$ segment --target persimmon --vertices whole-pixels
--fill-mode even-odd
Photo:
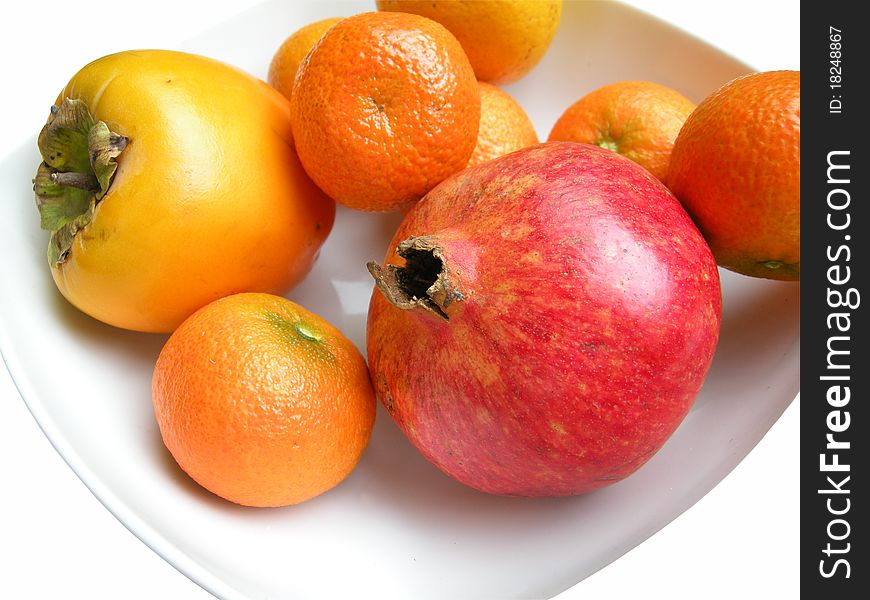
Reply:
[[[51,231],[48,254],[51,271],[60,292],[80,310],[106,323],[128,329],[155,332],[170,332],[198,308],[225,295],[246,291],[284,293],[308,273],[334,222],[335,204],[307,177],[294,151],[287,100],[263,81],[218,61],[181,52],[150,50],[121,52],[98,59],[77,72],[58,96],[50,117],[38,138],[42,159],[34,183],[43,228]]]

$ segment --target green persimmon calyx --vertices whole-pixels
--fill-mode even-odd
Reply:
[[[105,122],[94,120],[83,100],[65,98],[59,106],[52,106],[50,118],[38,136],[38,146],[42,159],[33,182],[41,228],[51,232],[47,257],[51,266],[59,266],[67,259],[75,235],[91,222],[97,204],[108,191],[117,167],[116,159],[127,146],[129,139],[111,131]]]

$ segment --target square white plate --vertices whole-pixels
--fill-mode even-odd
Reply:
[[[488,496],[455,483],[426,462],[403,437],[385,412],[380,412],[372,441],[356,471],[339,487],[304,505],[282,509],[247,509],[223,502],[189,481],[164,449],[151,410],[149,376],[165,336],[130,333],[102,325],[71,308],[56,291],[44,260],[47,235],[39,229],[30,182],[39,159],[33,139],[0,164],[0,188],[5,199],[0,208],[0,348],[21,394],[53,445],[100,500],[137,536],[192,579],[221,598],[540,598],[555,595],[628,551],[688,508],[722,479],[754,446],[799,391],[799,285],[750,279],[723,271],[724,315],[719,348],[707,381],[691,413],[664,449],[636,474],[613,487],[578,498],[524,500]],[[674,87],[696,101],[748,68],[696,39],[618,3],[566,2],[560,32],[546,57],[530,75],[508,89],[529,112],[542,140],[565,108],[591,89],[620,79],[649,79]],[[364,261],[382,259],[399,217],[341,211],[315,271],[288,296],[328,318],[364,349],[365,312],[372,286]],[[286,35],[314,19],[371,10],[371,3],[285,2],[274,0],[190,41],[184,49],[218,58],[263,77],[272,54]]]

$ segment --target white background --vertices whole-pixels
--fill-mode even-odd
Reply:
[[[797,399],[753,452],[723,482],[681,517],[621,559],[559,596],[559,600],[607,597],[618,600],[639,596],[674,599],[799,598],[798,544],[799,540],[799,403]],[[4,367],[0,371],[0,598],[128,599],[165,598],[202,599],[211,597],[142,544],[97,501],[52,448],[25,407]],[[109,2],[105,0],[43,1],[7,8],[0,24],[0,62],[2,69],[0,159],[37,132],[58,90],[77,69],[92,59],[113,51],[146,47],[175,47],[179,42],[260,2],[256,0]],[[706,2],[662,0],[632,0],[635,4],[680,26],[760,70],[799,69],[799,4],[798,0]]]

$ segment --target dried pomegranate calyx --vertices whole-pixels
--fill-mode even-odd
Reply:
[[[449,320],[447,309],[452,303],[464,300],[464,295],[453,283],[450,269],[444,264],[443,251],[434,238],[427,236],[412,236],[398,245],[397,252],[406,262],[405,266],[387,265],[383,267],[374,262],[369,262],[367,266],[381,292],[390,303],[403,310],[421,309],[435,315],[445,320]]]

